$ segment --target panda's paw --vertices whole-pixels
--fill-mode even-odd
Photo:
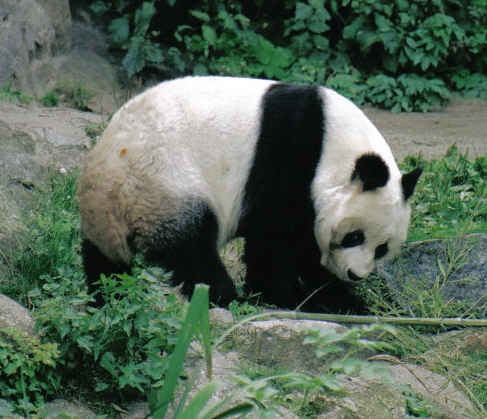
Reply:
[[[225,307],[229,305],[232,301],[238,299],[238,295],[235,288],[233,282],[227,282],[227,281],[223,283],[215,284],[210,285],[210,301],[215,304],[221,306]]]

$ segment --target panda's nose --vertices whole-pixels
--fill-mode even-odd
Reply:
[[[350,280],[355,281],[360,281],[362,278],[355,274],[352,270],[348,269],[347,274]]]

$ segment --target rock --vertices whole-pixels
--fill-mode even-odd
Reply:
[[[79,166],[84,153],[91,146],[91,141],[86,132],[86,127],[92,125],[99,125],[106,121],[104,117],[93,113],[79,111],[62,107],[54,108],[45,108],[33,106],[23,107],[7,103],[0,102],[0,164],[3,169],[0,175],[10,184],[14,183],[26,186],[37,181],[42,181],[47,169],[63,167],[69,169]]]
[[[53,419],[76,418],[93,418],[97,416],[92,410],[76,402],[67,401],[62,399],[57,399],[45,404],[40,410],[39,408],[38,417],[45,419]]]
[[[11,327],[18,329],[29,335],[34,335],[35,331],[35,322],[29,310],[19,304],[5,295],[0,294],[0,328]]]
[[[348,395],[342,398],[337,398],[334,400],[335,406],[330,410],[319,415],[318,418],[326,419],[345,418],[369,419],[370,418],[402,418],[406,417],[406,404],[400,391],[389,384],[381,382],[377,379],[366,379],[362,377],[352,377],[342,376],[341,380]]]
[[[400,304],[407,306],[408,302],[405,298],[408,292],[402,292],[404,288],[411,287],[417,291],[431,290],[433,288],[440,289],[444,300],[461,301],[473,304],[478,301],[480,295],[487,295],[487,234],[473,234],[466,237],[446,240],[434,240],[409,244],[397,259],[391,262],[387,262],[378,266],[379,275],[384,278],[391,289],[397,291],[401,297]]]
[[[149,406],[147,402],[137,401],[129,404],[125,410],[125,413],[121,415],[123,418],[132,419],[144,419],[148,417],[150,412]]]
[[[317,357],[312,347],[302,344],[310,329],[343,330],[344,327],[334,323],[306,320],[262,320],[242,325],[232,333],[230,348],[238,348],[239,353],[242,358],[272,369],[285,369],[291,371],[300,371],[315,372],[322,367],[323,361]]]
[[[30,208],[33,190],[42,187],[52,171],[75,168],[80,165],[84,153],[90,148],[91,141],[85,131],[86,126],[100,125],[105,119],[99,115],[63,108],[40,108],[33,106],[27,108],[0,101],[0,276],[6,270],[5,257],[22,238],[22,232],[26,232],[22,223],[22,212]]]
[[[380,361],[373,361],[386,372],[382,374],[351,376],[340,373],[337,378],[343,386],[345,394],[336,395],[325,392],[315,395],[318,406],[314,406],[313,417],[324,418],[404,418],[407,414],[408,398],[417,396],[419,400],[426,400],[432,412],[436,412],[443,418],[470,417],[476,411],[469,399],[446,378],[421,367],[407,363],[390,365]],[[267,371],[292,371],[305,373],[314,376],[326,370],[327,360],[314,354],[317,348],[312,345],[302,343],[309,329],[346,330],[344,326],[338,324],[315,321],[291,320],[261,320],[239,326],[225,341],[222,346],[213,351],[213,378],[219,385],[209,402],[210,404],[231,396],[234,402],[245,399],[246,391],[235,383],[234,377],[243,370],[262,371],[264,377]],[[200,344],[193,343],[186,359],[185,375],[191,388],[189,399],[209,382],[206,373],[206,365]],[[226,329],[232,325],[231,314],[222,309],[216,309],[211,312],[212,323],[217,330],[224,325]],[[295,406],[299,406],[303,399],[303,394],[297,390],[291,390],[286,397],[288,402],[295,400]],[[270,417],[297,418],[293,412],[280,406]],[[261,412],[254,412],[252,417],[260,417]],[[362,358],[363,354],[353,354]]]
[[[71,23],[71,18],[68,0],[0,0],[0,55],[0,86],[10,81],[14,82],[15,87],[23,91],[29,91],[34,88],[32,70],[35,62],[42,60],[49,60],[58,49],[69,47],[71,33],[70,29]]]
[[[393,378],[398,384],[410,387],[414,393],[419,394],[425,399],[429,401],[434,410],[438,412],[438,416],[451,418],[464,417],[475,417],[475,409],[471,401],[461,392],[457,389],[449,379],[426,369],[420,366],[411,364],[400,364],[395,365],[390,368]]]
[[[0,277],[6,272],[2,272],[8,267],[4,265],[7,261],[8,253],[20,243],[19,237],[21,236],[24,231],[24,227],[22,220],[21,208],[14,193],[6,184],[0,183]]]
[[[72,25],[72,21],[69,0],[36,0],[43,8],[49,17],[54,30],[55,36],[52,48],[54,53],[60,51],[67,50],[71,47]]]
[[[117,110],[127,98],[120,87],[117,71],[118,65],[113,66],[108,59],[108,47],[104,35],[93,27],[80,22],[72,23],[69,0],[0,0],[0,58],[0,86],[12,82],[14,88],[35,97],[40,98],[54,89],[59,90],[81,88],[88,97],[84,106],[89,110],[109,114]]]
[[[59,91],[62,96],[63,91],[75,88],[83,89],[87,96],[84,106],[94,112],[108,114],[115,112],[127,98],[120,87],[116,66],[112,65],[106,57],[109,56],[108,49],[104,35],[92,27],[79,22],[73,22],[73,48],[65,53],[49,59],[36,62],[32,70],[32,77],[35,81],[33,88],[28,91],[37,97],[42,97],[47,93],[53,90]]]

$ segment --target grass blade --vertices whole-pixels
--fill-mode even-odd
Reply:
[[[217,383],[211,381],[210,383],[197,392],[197,393],[191,400],[187,406],[181,414],[177,416],[177,419],[193,419],[198,418],[200,414],[203,410],[209,400],[217,388]]]
[[[168,406],[172,402],[179,377],[183,371],[184,363],[190,343],[194,335],[201,331],[203,338],[209,337],[209,330],[205,331],[206,327],[209,329],[209,322],[200,331],[202,321],[208,321],[209,301],[208,285],[197,284],[190,302],[184,323],[180,331],[177,343],[174,351],[170,357],[169,366],[165,380],[162,389],[151,401],[152,416],[156,419],[163,419],[166,414]],[[211,347],[209,352],[207,348],[208,343],[204,343],[205,349],[205,355],[211,355]]]

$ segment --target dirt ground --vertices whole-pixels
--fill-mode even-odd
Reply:
[[[396,114],[386,111],[369,108],[364,108],[365,112],[376,125],[391,146],[397,160],[401,160],[408,155],[420,154],[427,159],[441,157],[452,144],[457,144],[461,151],[468,153],[468,157],[487,156],[487,101],[475,100],[455,99],[442,112],[424,113],[404,113]]]

